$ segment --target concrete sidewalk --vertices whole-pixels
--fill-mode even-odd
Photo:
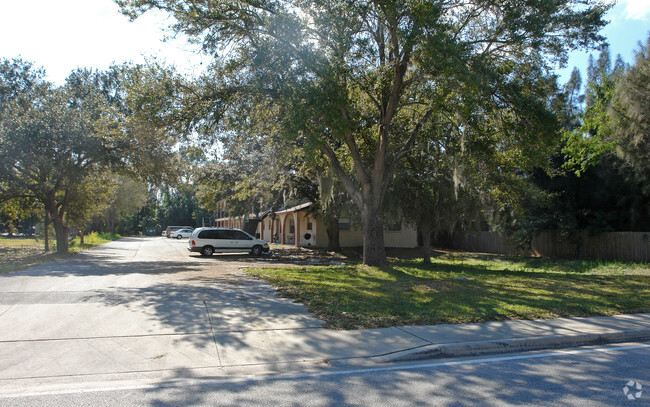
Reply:
[[[312,326],[290,328],[203,332],[176,334],[137,335],[49,340],[5,341],[0,343],[0,394],[22,393],[27,389],[34,391],[76,388],[124,384],[170,382],[266,374],[286,374],[326,369],[332,366],[339,368],[377,365],[395,362],[518,351],[546,349],[603,343],[650,340],[650,313],[609,317],[575,318],[529,321],[508,321],[470,324],[398,327],[364,330],[338,331]]]
[[[423,326],[409,326],[362,330],[339,331],[320,328],[289,329],[216,333],[216,343],[229,343],[236,334],[238,343],[246,343],[246,348],[230,348],[222,346],[223,368],[270,364],[279,365],[288,365],[307,362],[328,364],[334,362],[339,366],[378,364],[403,361],[532,350],[547,349],[595,344],[650,340],[650,313],[609,317],[567,318],[544,320],[515,320],[482,323]]]
[[[650,339],[650,314],[635,314],[609,317],[567,318],[544,320],[514,320],[469,324],[424,326],[411,326],[398,328],[430,343],[426,345],[381,356],[382,361],[398,361],[428,359],[437,357],[474,355],[515,351],[535,350],[605,343],[612,343],[628,341],[641,341]]]
[[[230,355],[227,348],[223,356],[225,368],[245,365],[288,364],[304,362],[321,363],[337,362],[337,365],[377,364],[403,361],[532,350],[621,342],[650,340],[650,314],[635,314],[610,317],[566,318],[543,320],[520,320],[467,324],[447,324],[428,326],[409,326],[362,330],[339,331],[320,328],[288,329],[238,332],[238,340],[247,344],[246,349],[231,350],[234,354]],[[232,337],[235,333],[223,332],[224,337]],[[219,332],[216,341],[221,342]]]

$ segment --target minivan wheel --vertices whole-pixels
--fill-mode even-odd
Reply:
[[[263,250],[262,246],[258,245],[256,245],[252,248],[251,253],[252,255],[257,256],[261,256],[263,251],[262,248]]]
[[[210,246],[206,246],[201,249],[201,254],[204,256],[210,256],[214,253],[214,249]]]

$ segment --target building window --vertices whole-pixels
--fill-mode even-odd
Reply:
[[[313,230],[313,227],[312,220],[313,219],[309,218],[307,220],[307,230]]]
[[[348,218],[340,218],[338,222],[339,228],[339,230],[350,230],[350,219]]]
[[[390,222],[388,223],[387,224],[387,230],[390,231],[401,231],[401,223],[399,222]]]

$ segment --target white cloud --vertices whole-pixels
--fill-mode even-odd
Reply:
[[[650,17],[650,0],[620,0],[620,4],[624,7],[624,13],[626,18],[634,20],[643,20]]]

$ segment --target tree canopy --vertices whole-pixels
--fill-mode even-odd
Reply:
[[[627,162],[633,169],[638,179],[643,183],[646,193],[650,193],[650,37],[648,37],[647,42],[639,45],[634,63],[628,68],[617,83],[613,95],[614,101],[607,112],[612,122],[612,136],[616,141],[616,153]]]
[[[590,57],[586,74],[587,82],[581,92],[581,74],[575,68],[563,92],[557,99],[558,116],[562,117],[565,135],[561,149],[550,157],[550,171],[534,170],[528,178],[548,195],[543,199],[529,202],[526,207],[526,215],[517,234],[529,240],[539,229],[559,229],[564,239],[576,243],[579,251],[578,231],[588,230],[593,233],[608,231],[646,231],[650,226],[650,198],[648,160],[648,131],[642,128],[647,119],[648,82],[638,76],[647,69],[647,45],[640,44],[636,58],[631,65],[625,64],[620,55],[612,60],[609,48],[603,46],[596,58]]]
[[[508,115],[496,115],[493,119],[502,121],[502,143],[517,143],[506,130],[526,126],[531,115],[539,117],[543,104],[529,86],[554,62],[565,61],[569,48],[589,46],[604,39],[597,33],[604,25],[603,14],[609,7],[605,2],[559,1],[429,0],[366,1],[298,0],[238,1],[116,0],[125,14],[134,18],[152,8],[164,10],[175,18],[174,29],[189,35],[215,57],[213,76],[206,81],[208,91],[199,99],[208,106],[201,120],[217,120],[232,94],[248,94],[252,103],[276,104],[287,136],[301,138],[305,151],[323,153],[361,213],[364,235],[364,260],[366,264],[380,265],[386,262],[383,238],[382,210],[385,194],[403,158],[409,153],[425,126],[440,116],[436,114],[457,83],[463,84],[463,93],[457,97],[470,100],[477,96],[493,110],[507,109]],[[534,127],[525,137],[530,143],[537,140]]]
[[[137,73],[139,68],[114,67],[109,72],[95,72],[81,69],[71,73],[64,86],[56,87],[42,80],[40,72],[24,61],[14,60],[1,63],[0,83],[3,90],[0,114],[0,200],[27,198],[38,200],[53,220],[57,237],[57,252],[67,252],[69,227],[83,224],[106,203],[116,185],[110,181],[110,172],[117,171],[152,178],[160,177],[158,161],[164,160],[171,152],[170,138],[162,137],[158,126],[148,126],[145,118],[133,113],[138,110],[125,96],[123,89],[129,85],[127,73]]]

